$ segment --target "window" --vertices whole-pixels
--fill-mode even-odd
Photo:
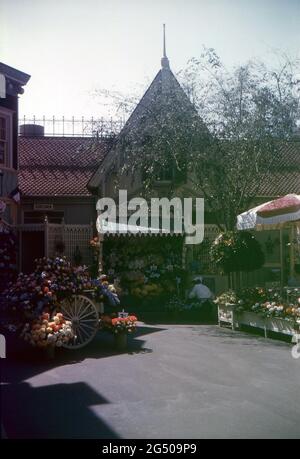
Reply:
[[[12,118],[13,112],[1,107],[0,114],[0,168],[5,167],[9,168],[12,167]]]
[[[0,165],[7,165],[8,160],[7,155],[8,148],[7,147],[8,135],[7,118],[3,116],[0,116]]]

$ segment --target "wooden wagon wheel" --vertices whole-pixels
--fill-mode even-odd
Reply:
[[[73,295],[72,297],[64,300],[61,305],[61,311],[63,314],[65,319],[72,322],[72,326],[75,336],[70,342],[62,346],[68,349],[79,349],[85,346],[92,341],[98,330],[99,320],[99,314],[96,305],[87,297],[83,295]]]

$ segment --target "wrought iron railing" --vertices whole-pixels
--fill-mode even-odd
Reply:
[[[125,119],[101,118],[86,118],[83,116],[79,118],[74,117],[68,118],[63,116],[60,118],[54,116],[52,117],[30,117],[24,116],[19,118],[19,133],[22,135],[35,135],[77,137],[90,137],[97,136],[100,138],[108,138],[113,137],[119,133],[125,123]],[[42,131],[34,130],[33,126],[41,126],[43,127]]]

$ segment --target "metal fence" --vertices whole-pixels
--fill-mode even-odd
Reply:
[[[39,118],[35,116],[31,117],[24,116],[19,118],[19,128],[19,132],[26,136],[26,125],[28,128],[28,136],[31,131],[30,126],[43,126],[43,135],[47,136],[84,137],[90,137],[97,136],[100,138],[108,138],[113,137],[119,133],[125,123],[125,119],[101,118],[93,118],[95,117],[87,118],[83,117],[77,118],[74,117],[68,118],[63,117],[59,118],[54,116],[50,118],[44,116]],[[22,131],[20,131],[21,125],[22,127]]]

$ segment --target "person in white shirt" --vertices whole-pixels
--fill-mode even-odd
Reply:
[[[214,295],[208,287],[202,283],[202,279],[203,280],[201,276],[198,276],[193,279],[194,283],[194,285],[192,289],[189,294],[189,299],[195,299],[203,302],[207,300],[212,299]]]

